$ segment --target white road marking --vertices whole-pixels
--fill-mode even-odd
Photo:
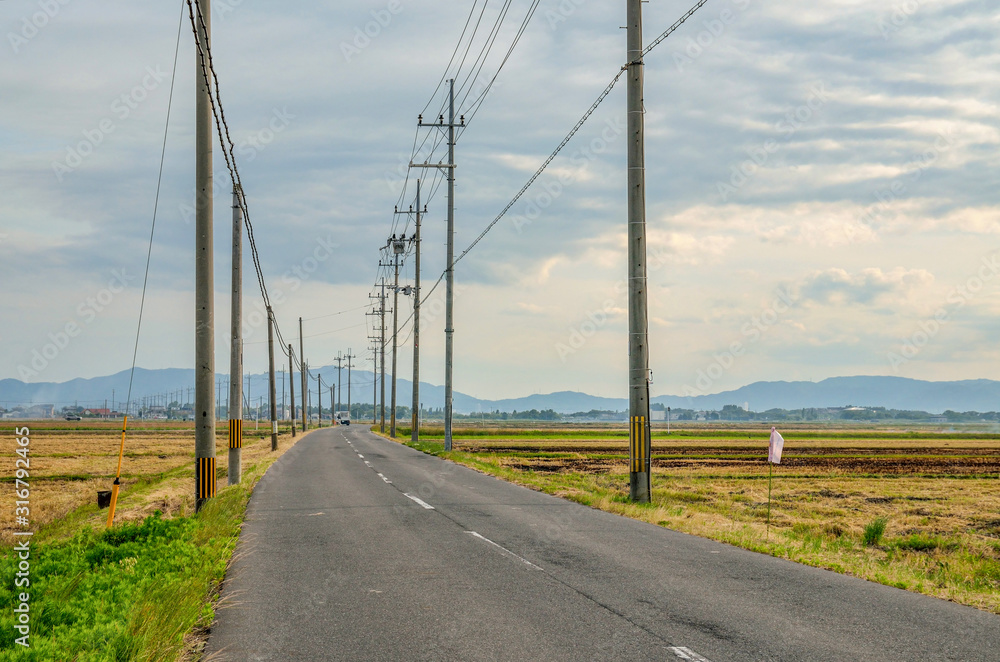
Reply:
[[[358,453],[358,457],[364,459],[364,456],[362,454]]]
[[[670,647],[669,650],[675,654],[679,658],[685,660],[689,660],[693,662],[710,662],[709,660],[685,647]]]
[[[386,483],[389,484],[393,484],[381,473],[376,474]]]
[[[520,556],[512,552],[504,547],[474,531],[466,531],[471,535],[499,549],[505,554],[510,556],[520,561],[528,566],[537,570],[541,570],[541,568]]]
[[[419,498],[408,493],[404,493],[404,497],[405,496],[420,505],[424,508],[429,510],[433,510],[435,508]]]
[[[372,468],[372,466],[370,462],[366,460],[364,461],[365,465],[371,468]]]

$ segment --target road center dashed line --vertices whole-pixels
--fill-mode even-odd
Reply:
[[[386,483],[388,484],[392,484],[390,480],[388,480],[386,476],[385,476],[381,473],[376,474]]]
[[[424,508],[430,510],[434,510],[435,508],[421,499],[408,493],[404,493],[404,497],[405,496],[420,505]]]
[[[670,647],[669,650],[675,654],[679,658],[683,660],[688,660],[692,662],[711,662],[706,658],[694,652],[690,649],[686,647]]]
[[[518,560],[528,566],[537,570],[541,570],[541,568],[504,547],[474,531],[466,531],[471,535],[497,548],[505,554]]]

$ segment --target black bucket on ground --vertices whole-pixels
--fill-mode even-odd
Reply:
[[[108,508],[110,506],[112,494],[112,491],[102,491],[97,491],[97,504],[100,509]]]

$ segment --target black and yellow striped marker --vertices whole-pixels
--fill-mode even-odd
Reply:
[[[199,501],[205,499],[216,497],[216,457],[198,457],[196,468],[197,472],[196,481],[196,497]]]
[[[242,448],[242,441],[243,419],[229,419],[229,449]]]
[[[646,418],[643,416],[634,416],[630,418],[630,447],[631,473],[644,473],[649,471],[649,458],[647,453],[646,432]]]

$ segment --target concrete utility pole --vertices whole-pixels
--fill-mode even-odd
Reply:
[[[460,118],[460,124],[455,124],[454,79],[449,79],[449,118],[446,125],[443,116],[439,116],[437,124],[424,124],[422,116],[418,116],[418,127],[436,127],[440,129],[447,128],[448,164],[418,164],[410,163],[411,167],[435,167],[445,169],[447,174],[448,190],[447,244],[446,269],[446,310],[445,331],[446,335],[445,358],[445,450],[452,450],[453,377],[454,291],[454,213],[455,163],[454,153],[455,143],[455,128],[465,126],[464,117]]]
[[[198,512],[216,492],[215,405],[213,384],[215,377],[214,335],[213,218],[213,144],[211,99],[200,56],[196,56],[196,253],[195,370],[196,404],[195,447],[196,469],[195,508]],[[203,22],[197,21],[196,37],[203,53],[210,44],[211,24],[211,0],[203,0],[199,3],[203,13]]]
[[[373,425],[375,425],[377,421],[377,390],[378,380],[377,376],[378,360],[378,347],[374,345],[372,346],[373,372]],[[377,336],[376,338],[372,338],[372,340],[377,341]]]
[[[300,353],[301,369],[302,391],[302,432],[308,431],[307,419],[308,397],[307,376],[307,372],[304,354],[303,321],[301,317],[299,318],[300,336]]]
[[[419,366],[420,296],[420,232],[422,216],[421,201],[421,181],[419,178],[416,183],[416,211],[412,205],[407,211],[400,212],[397,208],[396,214],[415,214],[416,233],[408,240],[415,246],[415,268],[414,287],[403,288],[404,295],[414,295],[413,320],[413,371],[411,417],[411,441],[417,441],[419,433]]]
[[[331,408],[335,407],[334,406],[334,388],[336,388],[332,385],[328,388],[330,388],[330,396]],[[335,418],[336,414],[336,410],[332,408],[331,415],[331,426],[336,425],[336,420]]]
[[[352,350],[350,347],[346,356],[348,372],[348,392],[347,403],[348,419],[352,419],[351,406],[351,379],[352,359],[356,357],[351,354]]]
[[[232,265],[231,296],[231,340],[229,425],[228,464],[228,485],[235,485],[240,482],[241,473],[242,425],[243,421],[242,394],[243,367],[242,352],[243,348],[242,331],[242,212],[238,189],[234,183],[233,192]]]
[[[294,358],[293,347],[290,342],[288,345],[289,369],[289,386],[290,404],[291,434],[293,438],[296,436],[295,413],[294,382]]]
[[[630,453],[630,499],[636,502],[647,503],[651,500],[649,393],[649,379],[645,210],[642,34],[642,15],[641,0],[627,0],[627,61],[628,214],[629,387]]]
[[[385,284],[383,279],[381,286],[380,301],[381,299],[380,324],[381,336],[380,343],[381,367],[380,390],[380,432],[385,433],[385,339]]]
[[[338,355],[336,359],[337,364],[338,376],[338,383],[337,387],[340,398],[343,397],[341,377],[341,374],[343,358],[340,351],[338,351]],[[336,407],[336,411],[341,411],[341,403],[339,399],[338,399]]]
[[[322,427],[322,390],[321,375],[319,372],[316,377],[317,381],[317,386],[318,418],[317,427],[320,428]]]
[[[398,307],[399,285],[399,269],[401,256],[405,251],[405,241],[402,237],[398,238],[394,235],[389,241],[393,254],[394,280],[393,294],[394,298],[393,311],[392,356],[391,408],[390,413],[390,434],[391,438],[396,438],[396,394],[397,358],[398,342],[397,338],[398,330]]]
[[[276,379],[274,347],[274,325],[273,312],[270,306],[267,307],[268,325],[269,372],[269,403],[271,427],[271,450],[276,452],[278,445],[277,422]]]
[[[420,301],[421,293],[420,284],[421,262],[421,222],[422,218],[421,199],[421,182],[418,178],[416,185],[416,227],[414,236],[415,258],[415,267],[413,293],[414,301],[413,324],[413,361],[411,423],[411,441],[416,442],[419,438],[419,342],[420,320]]]

